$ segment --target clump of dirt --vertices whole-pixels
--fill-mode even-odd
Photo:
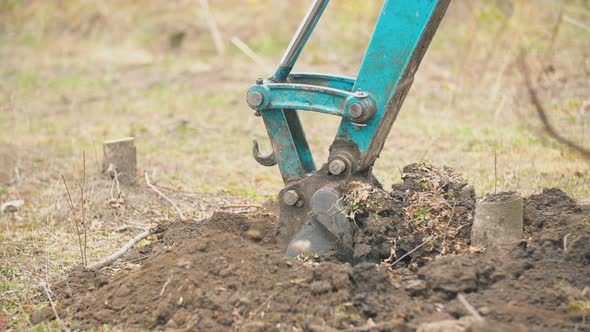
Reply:
[[[369,260],[379,262],[384,260],[397,266],[408,266],[415,270],[420,266],[433,260],[437,255],[464,254],[480,249],[469,248],[469,240],[475,205],[475,193],[472,187],[467,187],[467,182],[448,167],[438,168],[426,163],[407,165],[403,170],[402,183],[394,185],[390,193],[369,185],[355,182],[350,184],[344,200],[348,207],[349,215],[360,228],[355,237],[355,258],[360,261]]]
[[[165,224],[157,242],[128,254],[144,257],[139,269],[123,270],[106,280],[103,275],[78,271],[69,277],[70,288],[79,287],[69,298],[57,298],[66,304],[60,315],[74,327],[89,329],[107,324],[111,327],[126,329],[215,330],[290,330],[323,331],[334,329],[397,331],[437,331],[446,328],[462,331],[530,331],[568,329],[590,330],[590,231],[589,208],[579,206],[560,190],[550,189],[526,199],[528,236],[512,247],[506,257],[494,257],[490,252],[469,251],[468,235],[475,203],[474,191],[450,169],[438,169],[421,163],[405,167],[404,183],[394,186],[391,192],[353,184],[346,199],[357,206],[348,211],[359,227],[357,250],[363,243],[369,248],[354,266],[348,263],[302,261],[287,257],[274,246],[274,229],[276,218],[271,210],[247,214],[217,213],[207,220]],[[429,208],[428,214],[416,215],[420,208]],[[59,287],[55,293],[65,295]]]

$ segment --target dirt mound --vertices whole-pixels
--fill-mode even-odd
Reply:
[[[349,217],[359,226],[355,238],[355,258],[359,261],[367,261],[395,263],[396,267],[408,266],[415,270],[420,266],[433,260],[437,255],[456,254],[464,254],[470,252],[469,240],[475,207],[475,193],[473,188],[467,187],[467,183],[450,168],[439,168],[424,163],[407,165],[403,170],[402,183],[394,185],[390,193],[366,184],[354,182],[350,184],[344,199],[348,207]]]
[[[81,270],[69,276],[69,294],[62,288],[56,288],[66,306],[61,314],[76,327],[85,329],[104,325],[125,329],[216,330],[289,330],[324,331],[334,329],[352,330],[413,331],[554,330],[565,329],[590,330],[590,228],[589,209],[578,206],[563,192],[554,188],[526,199],[527,238],[514,245],[504,258],[469,248],[468,238],[475,202],[473,190],[450,170],[438,169],[423,164],[407,166],[404,183],[394,186],[391,192],[353,185],[347,198],[352,207],[349,215],[358,226],[356,250],[365,250],[356,264],[330,262],[314,257],[289,258],[274,247],[274,230],[276,219],[271,210],[248,214],[217,213],[206,221],[165,224],[157,242],[128,254],[126,259],[141,257],[143,264],[138,269],[121,271],[108,280],[102,275]],[[428,213],[416,213],[428,207]],[[472,313],[475,309],[483,319]]]

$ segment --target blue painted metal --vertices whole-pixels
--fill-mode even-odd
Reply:
[[[311,154],[301,150],[305,146],[295,143],[301,141],[300,137],[294,137],[290,128],[299,121],[298,114],[291,110],[284,111],[280,109],[271,109],[264,112],[262,115],[267,131],[269,137],[273,147],[273,151],[279,164],[282,176],[285,183],[290,180],[299,178],[307,174],[312,174],[315,170],[315,166]],[[308,146],[305,150],[309,151]],[[303,130],[298,131],[303,133]]]
[[[358,103],[362,107],[364,112],[369,112],[373,113],[375,108],[375,102],[369,94],[362,92],[351,92],[320,86],[305,84],[287,84],[256,85],[251,88],[248,93],[255,91],[262,94],[263,100],[261,105],[252,108],[258,111],[262,111],[268,109],[291,109],[313,111],[338,116],[349,119],[358,123],[362,121],[350,115],[348,111],[348,106],[354,103]],[[341,82],[333,81],[326,81],[325,83],[341,84]]]
[[[264,112],[262,116],[273,147],[273,151],[278,162],[282,177],[285,183],[291,180],[303,177],[315,172],[315,164],[296,109],[287,109],[275,108]],[[298,29],[286,51],[276,71],[270,80],[281,84],[286,81],[299,55],[321,16],[329,1],[325,0],[315,0]]]
[[[361,154],[359,162],[359,168],[363,169],[373,164],[380,152],[407,93],[413,81],[413,77],[433,35],[450,1],[424,0],[400,1],[387,0],[384,4],[363,60],[353,89],[359,88],[372,94],[377,102],[377,110],[374,116],[367,122],[365,127],[359,128],[351,121],[343,118],[335,140],[351,141],[356,144]]]
[[[294,84],[305,84],[309,85],[327,87],[344,91],[351,92],[355,83],[355,79],[350,77],[327,75],[329,74],[305,73],[293,73],[288,77],[288,82]]]
[[[451,0],[386,0],[383,6],[360,68],[357,79],[320,74],[290,74],[294,64],[328,2],[327,0],[316,0],[298,30],[274,75],[265,84],[252,86],[248,93],[260,92],[263,96],[261,104],[250,107],[261,112],[285,183],[315,173],[315,166],[296,110],[316,111],[343,117],[332,149],[354,147],[356,157],[357,171],[363,171],[372,165],[378,156],[408,91],[421,60]],[[361,119],[352,117],[348,108],[354,101],[373,110]]]
[[[289,75],[292,69],[284,66],[279,66],[276,70],[272,77],[270,79],[275,82],[285,82]]]

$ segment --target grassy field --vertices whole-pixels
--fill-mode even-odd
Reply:
[[[262,121],[245,105],[245,91],[256,78],[271,74],[305,11],[309,1],[210,1],[209,17],[198,0],[154,1],[107,1],[7,0],[0,4],[0,161],[15,158],[19,181],[0,185],[0,202],[22,198],[26,205],[15,214],[0,214],[0,314],[12,328],[30,328],[27,317],[45,298],[42,286],[60,278],[66,268],[79,263],[77,237],[71,223],[79,218],[69,214],[60,175],[69,180],[75,192],[84,169],[95,193],[83,203],[92,217],[87,250],[90,260],[96,260],[126,241],[131,234],[112,232],[115,225],[130,221],[157,222],[175,217],[174,212],[143,189],[129,189],[127,200],[143,208],[125,212],[107,207],[110,184],[99,178],[103,140],[126,136],[137,137],[138,167],[180,201],[190,217],[202,217],[214,209],[237,202],[260,203],[274,196],[283,186],[278,169],[259,166],[250,155],[251,139],[259,139],[265,152],[270,148]],[[590,6],[587,1],[542,2],[500,0],[453,2],[427,54],[374,171],[386,187],[399,180],[401,167],[424,159],[438,165],[449,165],[465,176],[480,195],[497,190],[517,190],[529,195],[546,187],[559,187],[581,201],[590,201],[590,165],[577,154],[546,136],[524,90],[516,58],[524,49],[537,88],[553,124],[569,139],[587,147],[590,143],[590,30]],[[332,1],[294,71],[324,72],[355,76],[380,8],[380,1]],[[323,163],[339,122],[320,114],[301,114],[317,165]],[[220,29],[223,50],[216,48],[209,25],[212,19]],[[254,59],[245,55],[231,40],[241,40],[255,53]],[[15,175],[11,162],[2,166]]]

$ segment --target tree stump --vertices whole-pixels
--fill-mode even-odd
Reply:
[[[496,194],[489,195],[477,202],[475,212],[474,222],[472,227],[471,242],[472,246],[485,246],[492,249],[502,249],[507,246],[522,239],[523,233],[523,199],[517,192],[505,192]]]
[[[112,178],[116,176],[120,183],[125,184],[131,184],[135,183],[136,175],[136,156],[135,137],[124,137],[103,142],[103,151],[104,155],[103,162],[103,173]]]

